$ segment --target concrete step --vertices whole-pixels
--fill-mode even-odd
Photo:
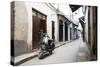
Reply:
[[[36,57],[37,57],[38,53],[38,51],[36,51],[34,52],[28,53],[15,57],[13,63],[15,66],[20,65],[21,63],[25,63],[24,62]]]

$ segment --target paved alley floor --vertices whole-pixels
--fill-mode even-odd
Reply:
[[[39,60],[41,59],[37,59],[39,58],[37,57],[25,62],[22,64],[20,65],[31,65],[44,64],[59,63],[66,63],[73,62],[88,61],[89,59],[89,50],[87,46],[82,40],[81,38],[78,39],[73,41],[69,43],[66,43],[66,44],[59,47],[55,49],[52,55],[46,57],[46,58]]]

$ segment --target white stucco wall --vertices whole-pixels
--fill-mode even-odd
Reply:
[[[28,52],[27,46],[28,48],[27,44],[27,40],[28,28],[28,21],[27,17],[28,19],[27,15],[28,15],[26,10],[25,3],[22,1],[15,1],[14,4],[14,9],[15,13],[14,11],[15,15],[15,19],[13,23],[14,23],[14,48],[11,49],[14,49],[14,56],[17,56],[22,54]]]

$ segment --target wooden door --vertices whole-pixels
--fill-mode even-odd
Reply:
[[[33,16],[33,30],[32,43],[32,48],[34,49],[39,48],[40,44],[39,46],[40,38],[40,30],[43,30],[44,33],[46,33],[46,19],[44,20],[36,16]]]
[[[40,21],[40,26],[39,31],[42,30],[43,30],[44,33],[48,33],[46,31],[46,20],[42,19]]]
[[[39,47],[40,36],[39,31],[39,26],[40,20],[37,16],[33,16],[33,37],[32,37],[33,39],[32,43],[33,41],[32,48],[35,49]]]

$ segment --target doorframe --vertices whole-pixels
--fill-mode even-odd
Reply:
[[[33,18],[34,15],[33,15],[33,11],[35,11],[36,12],[36,15],[38,17],[38,13],[41,14],[41,17],[45,16],[45,20],[46,20],[46,32],[47,32],[47,15],[45,15],[45,14],[39,11],[37,9],[34,8],[32,8],[32,50],[34,50],[33,46],[35,45],[33,44],[33,35],[34,33],[33,33],[33,26],[35,26],[33,25],[33,20],[35,20]],[[41,19],[43,19],[41,18]],[[37,48],[36,48],[37,49]]]

